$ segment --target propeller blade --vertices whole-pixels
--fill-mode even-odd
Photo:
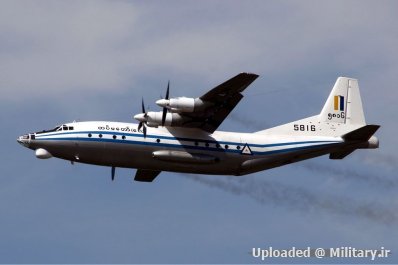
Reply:
[[[163,109],[162,120],[162,126],[166,125],[165,124],[165,121],[167,113],[167,108],[164,107]]]
[[[168,87],[167,85],[166,95],[165,99],[169,99],[169,89],[170,81],[168,81]]]
[[[115,175],[115,167],[112,167],[111,173],[111,177],[112,181],[114,181]]]
[[[144,99],[142,97],[142,113],[145,113],[146,114],[144,103]]]
[[[140,130],[143,124],[143,122],[140,122],[138,126],[138,132]]]
[[[145,124],[143,127],[144,138],[146,138],[147,129]]]
[[[166,107],[163,107],[162,120],[162,126],[166,125],[165,124],[165,121],[168,110]],[[169,98],[169,93],[170,81],[168,81],[167,89],[166,91],[166,95],[165,99],[168,100]]]

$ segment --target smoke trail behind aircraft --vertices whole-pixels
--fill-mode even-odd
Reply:
[[[357,181],[366,182],[366,183],[375,187],[394,189],[398,187],[398,178],[392,178],[385,176],[380,176],[375,174],[361,173],[350,169],[338,168],[335,167],[312,162],[305,162],[303,163],[299,163],[298,165],[308,170],[315,172],[324,173],[328,173],[334,176],[334,178],[351,179]]]
[[[380,166],[380,165],[385,166],[389,168],[397,170],[398,168],[398,157],[392,156],[394,155],[379,153],[372,153],[372,155],[367,154],[363,156],[364,161],[365,161],[370,164]]]
[[[290,186],[285,184],[267,181],[260,181],[249,176],[237,177],[210,177],[185,174],[181,175],[210,187],[217,188],[236,195],[244,195],[248,196],[261,204],[268,205],[282,206],[293,210],[307,212],[317,212],[321,210],[336,214],[362,218],[379,223],[388,224],[398,224],[398,214],[394,211],[389,210],[382,205],[372,202],[364,202],[345,197],[320,194],[316,194],[302,188]]]

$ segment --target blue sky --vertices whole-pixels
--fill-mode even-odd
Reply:
[[[386,248],[398,253],[397,179],[396,130],[398,67],[398,33],[396,12],[398,5],[395,1],[20,1],[0,1],[0,118],[3,126],[0,171],[0,263],[258,263],[249,253],[252,248],[329,247]],[[198,96],[240,72],[254,72],[261,76],[245,91],[245,97],[219,129],[246,132],[255,131],[316,114],[320,111],[337,76],[358,77],[367,121],[383,127],[376,133],[380,140],[380,150],[358,150],[342,161],[332,161],[324,157],[239,178],[216,176],[192,176],[163,172],[153,184],[133,182],[134,169],[117,169],[116,182],[111,182],[109,168],[77,164],[55,159],[42,161],[35,158],[33,152],[17,144],[16,139],[21,134],[53,127],[64,122],[76,120],[112,120],[131,122],[132,116],[140,111],[140,102],[142,95],[152,110],[158,109],[154,103],[165,90],[167,81],[171,81],[171,96]],[[275,262],[337,262],[342,260],[271,260]],[[394,253],[391,258],[377,262],[397,263],[398,259]],[[369,262],[369,260],[349,260],[349,262]]]

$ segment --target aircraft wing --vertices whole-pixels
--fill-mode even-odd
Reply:
[[[184,127],[194,127],[199,128],[211,133],[215,131],[243,97],[242,92],[259,76],[251,73],[241,73],[232,78],[212,89],[198,99],[210,103],[209,106],[201,110],[195,111],[191,113],[181,113],[180,115],[188,117],[190,121],[186,123]]]

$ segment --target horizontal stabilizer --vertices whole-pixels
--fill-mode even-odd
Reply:
[[[146,182],[151,182],[162,172],[158,170],[153,170],[137,169],[137,171],[134,179],[135,181]]]
[[[338,159],[342,159],[346,157],[346,156],[350,154],[357,149],[355,148],[351,148],[353,149],[350,149],[342,151],[330,153],[329,158],[330,159],[334,159],[332,160]]]
[[[380,125],[367,125],[360,128],[350,132],[342,136],[343,139],[347,141],[365,141],[369,140],[374,133],[380,128]]]

